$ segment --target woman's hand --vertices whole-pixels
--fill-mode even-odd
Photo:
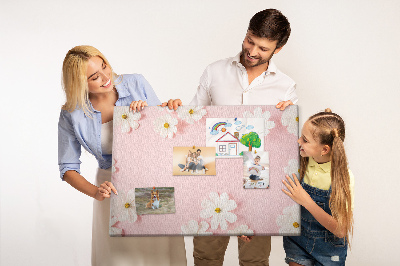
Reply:
[[[293,105],[292,101],[290,100],[286,101],[279,102],[276,106],[276,108],[281,110],[281,111],[285,110],[286,107],[290,105]]]
[[[238,238],[247,243],[248,243],[252,240],[253,236],[249,236],[241,235],[243,236],[238,236]]]
[[[148,106],[147,102],[145,101],[140,100],[138,101],[132,101],[131,105],[130,103],[130,107],[129,109],[134,112],[142,110],[145,107],[143,106]]]
[[[294,181],[287,175],[286,176],[287,182],[286,180],[282,180],[282,181],[289,191],[282,189],[283,192],[291,198],[297,203],[307,208],[306,205],[310,203],[314,203],[314,202],[307,192],[305,191],[299,182],[296,175],[292,174]]]
[[[179,99],[174,99],[176,100],[171,99],[167,102],[162,103],[161,107],[169,106],[168,107],[171,111],[172,109],[177,110],[178,107],[181,106],[182,106],[182,101]]]
[[[97,200],[102,201],[106,198],[110,198],[111,192],[114,192],[114,194],[118,195],[117,191],[111,182],[107,181],[105,181],[105,182],[101,184],[96,193],[95,198]]]

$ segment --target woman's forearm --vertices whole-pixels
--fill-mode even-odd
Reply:
[[[91,197],[95,198],[97,191],[98,191],[98,187],[94,185],[89,182],[82,176],[74,170],[70,170],[65,172],[64,177],[63,177],[66,182],[79,191]]]

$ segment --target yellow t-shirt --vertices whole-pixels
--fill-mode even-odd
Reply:
[[[331,177],[330,173],[331,167],[331,162],[324,163],[320,164],[315,161],[312,157],[309,157],[309,161],[304,177],[303,181],[307,184],[316,188],[324,190],[329,190],[331,183]],[[352,211],[354,208],[354,178],[353,174],[350,169],[348,169],[350,178],[350,191],[351,195]]]

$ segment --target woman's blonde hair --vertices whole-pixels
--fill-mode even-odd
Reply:
[[[62,86],[66,95],[66,103],[62,107],[62,109],[71,112],[77,109],[82,109],[90,118],[93,111],[90,107],[89,102],[89,92],[87,78],[87,66],[89,58],[96,56],[100,57],[110,68],[113,74],[111,78],[112,86],[114,85],[113,79],[115,74],[113,72],[110,64],[103,54],[98,50],[91,46],[84,45],[80,46],[76,46],[68,51],[63,62],[62,73]]]
[[[345,125],[343,119],[338,115],[334,113],[328,108],[323,112],[318,113],[312,116],[307,120],[312,126],[314,130],[313,135],[314,139],[323,145],[328,145],[331,149],[331,193],[329,202],[329,206],[331,210],[332,216],[338,223],[338,228],[346,228],[346,235],[345,239],[349,244],[349,236],[353,234],[353,220],[352,205],[350,191],[350,178],[347,163],[347,159],[343,143],[345,136]],[[308,162],[308,157],[301,157],[300,175],[303,180]]]

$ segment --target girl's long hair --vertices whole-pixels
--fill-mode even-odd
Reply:
[[[347,163],[347,159],[343,143],[345,136],[345,125],[343,119],[338,115],[332,112],[328,107],[324,112],[317,113],[309,118],[308,121],[314,127],[313,135],[314,139],[323,145],[328,145],[331,149],[331,187],[332,191],[330,196],[329,205],[333,217],[338,223],[338,228],[346,228],[346,235],[345,239],[349,244],[349,238],[353,233],[353,218],[351,197],[350,188],[350,178]],[[304,177],[308,162],[308,157],[301,157],[300,172],[301,179],[305,178]]]
[[[78,108],[78,109],[82,109],[85,114],[90,117],[93,111],[90,107],[89,102],[89,92],[86,72],[88,61],[91,57],[98,56],[110,67],[113,74],[111,78],[112,86],[114,85],[113,76],[115,75],[112,70],[111,66],[103,54],[95,48],[91,46],[84,45],[82,46],[77,46],[68,51],[63,61],[62,74],[62,86],[66,95],[66,103],[62,107],[62,109],[71,112]]]

